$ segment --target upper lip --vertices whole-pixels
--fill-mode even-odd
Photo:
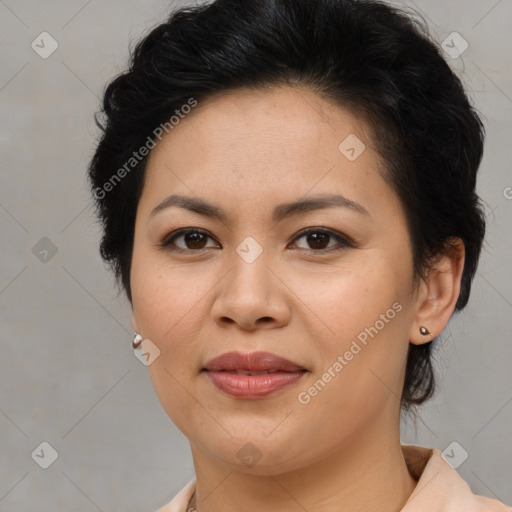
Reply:
[[[203,370],[214,371],[227,371],[236,370],[259,371],[285,371],[290,372],[303,371],[306,369],[293,362],[269,352],[254,352],[244,353],[235,351],[225,353],[208,361]]]

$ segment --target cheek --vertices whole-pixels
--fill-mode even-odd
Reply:
[[[397,300],[393,303],[384,300],[381,307],[373,306],[359,311],[358,316],[348,316],[345,322],[342,317],[332,325],[336,331],[336,337],[330,337],[331,342],[323,344],[322,364],[306,385],[299,390],[298,400],[300,411],[298,415],[305,431],[308,425],[312,427],[316,439],[326,441],[318,443],[328,452],[332,447],[329,443],[338,437],[340,443],[346,442],[367,426],[377,424],[385,411],[396,411],[400,404],[400,397],[403,383],[408,344],[404,338],[405,324],[405,309]],[[323,418],[323,422],[317,422],[316,418]]]
[[[334,414],[359,414],[364,410],[367,415],[382,409],[389,399],[393,400],[400,395],[408,346],[408,305],[405,301],[409,283],[403,275],[399,277],[393,266],[383,258],[370,257],[366,260],[370,263],[339,270],[328,279],[320,278],[313,283],[310,276],[302,280],[306,292],[303,297],[311,312],[308,330],[317,332],[312,338],[312,351],[319,356],[315,376],[321,380],[311,390],[303,389],[314,408],[318,406],[318,413],[326,406],[333,409]]]
[[[208,290],[208,286],[198,279],[191,281],[190,276],[176,268],[167,268],[148,256],[139,258],[134,255],[131,276],[133,308],[139,329],[144,338],[150,339],[160,350],[160,356],[148,368],[153,378],[155,371],[163,372],[164,368],[177,378],[186,374],[195,363],[194,359],[196,338],[192,330],[200,325],[201,316],[198,312],[201,302]]]
[[[195,318],[214,282],[211,273],[202,273],[195,267],[184,265],[179,266],[162,263],[161,259],[147,255],[133,261],[132,268],[132,293],[134,310],[141,330],[145,330],[143,335],[152,339],[158,344],[165,345],[181,339],[180,333],[188,335],[191,327],[200,325],[199,320]]]
[[[141,333],[145,338],[149,338],[160,350],[160,356],[147,367],[157,398],[169,417],[179,430],[185,433],[198,421],[197,411],[193,406],[200,398],[193,399],[195,392],[191,384],[191,376],[199,371],[200,352],[198,331],[206,317],[200,312],[210,286],[201,279],[192,279],[188,274],[177,269],[159,268],[154,264],[143,268],[134,266],[132,289],[133,306]]]
[[[300,321],[308,318],[309,327],[315,326],[316,333],[322,336],[324,348],[328,350],[343,348],[340,344],[353,338],[378,321],[381,328],[380,316],[391,310],[384,320],[394,319],[400,316],[392,307],[396,301],[404,306],[405,292],[408,288],[407,278],[399,274],[382,255],[368,251],[362,256],[356,255],[353,262],[347,261],[326,272],[289,272],[283,280],[292,284],[293,290],[299,299],[293,308],[302,311]],[[394,322],[386,322],[386,331],[390,330],[388,325]]]

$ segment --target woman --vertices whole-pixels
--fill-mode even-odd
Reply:
[[[169,417],[190,441],[196,476],[162,511],[421,511],[509,511],[499,500],[474,495],[439,450],[400,445],[400,417],[433,396],[435,385],[430,350],[454,312],[466,306],[485,231],[484,213],[474,187],[483,150],[484,128],[461,85],[424,27],[403,12],[377,1],[335,0],[218,0],[208,5],[180,9],[137,44],[129,70],[110,83],[104,95],[105,127],[89,169],[90,183],[104,230],[100,249],[132,303],[133,344],[147,364],[155,391]],[[457,445],[450,453],[460,458]]]

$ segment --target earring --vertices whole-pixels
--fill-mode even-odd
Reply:
[[[133,349],[137,349],[140,345],[143,340],[142,336],[139,333],[135,332],[134,333],[134,338],[132,342],[132,347]]]
[[[427,336],[425,335],[430,335],[430,334],[429,330],[425,327],[421,325],[419,329],[421,334]]]

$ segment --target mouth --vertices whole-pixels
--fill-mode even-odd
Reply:
[[[209,361],[202,370],[208,376],[211,383],[223,393],[236,398],[248,399],[263,398],[295,383],[303,377],[309,370],[289,360],[268,352],[255,352],[249,353],[229,352]]]
[[[305,371],[305,368],[294,362],[269,352],[254,352],[244,353],[236,351],[225,353],[209,361],[202,370],[207,371],[247,372],[251,374],[283,372],[292,372]]]
[[[238,369],[236,370],[215,370],[217,371],[221,371],[232,374],[241,375],[261,375],[278,373],[287,372],[286,370],[259,370],[261,371],[251,370]],[[213,371],[211,370],[204,370],[207,371]],[[307,371],[305,370],[300,370],[303,371]]]

